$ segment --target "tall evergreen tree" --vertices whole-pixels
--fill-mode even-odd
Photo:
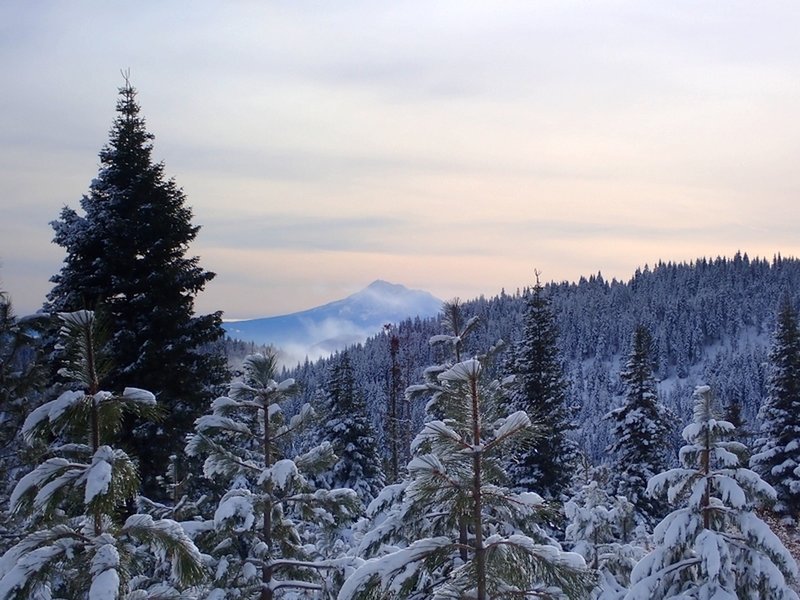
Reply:
[[[322,477],[327,488],[348,488],[355,491],[365,506],[375,498],[384,485],[384,477],[374,431],[371,424],[362,393],[358,388],[350,361],[349,352],[343,351],[331,367],[323,416],[324,424],[322,433],[323,440],[330,443],[337,458],[331,469],[325,472]]]
[[[547,498],[558,498],[570,483],[577,458],[576,445],[565,435],[573,427],[566,395],[567,386],[557,348],[557,329],[549,298],[545,294],[537,276],[537,282],[526,301],[523,336],[516,346],[512,361],[512,370],[514,377],[511,398],[511,409],[524,410],[541,429],[543,433],[526,448],[510,468],[510,472],[514,485],[529,491],[536,491]]]
[[[644,493],[647,483],[651,477],[662,471],[666,463],[665,451],[670,421],[670,413],[663,404],[659,402],[654,376],[650,334],[646,328],[640,325],[635,329],[628,361],[620,376],[626,387],[626,394],[622,405],[605,416],[611,421],[613,441],[607,450],[615,455],[614,465],[616,494],[626,496],[636,507],[638,513],[648,523],[652,524],[662,510],[662,504]]]
[[[755,513],[756,506],[775,499],[775,491],[754,472],[741,465],[747,450],[742,443],[729,440],[735,430],[732,424],[718,418],[709,386],[700,386],[695,390],[694,421],[682,431],[686,443],[679,452],[681,467],[658,474],[649,481],[647,491],[652,494],[667,492],[668,500],[677,507],[659,523],[654,532],[655,548],[636,565],[631,575],[632,586],[625,600],[649,600],[655,598],[690,598],[722,600],[752,599],[797,600],[798,596],[786,583],[798,578],[798,567],[792,556],[766,524]]]
[[[129,441],[142,459],[141,471],[149,492],[153,492],[154,482],[170,455],[183,449],[183,438],[215,392],[211,389],[225,381],[225,364],[222,356],[208,351],[207,346],[222,338],[221,313],[194,316],[194,298],[215,275],[199,267],[197,257],[185,256],[200,227],[191,224],[192,213],[181,190],[172,179],[165,179],[163,163],[151,160],[153,135],[147,131],[136,100],[136,92],[126,77],[116,108],[117,115],[110,132],[109,142],[100,153],[100,171],[80,203],[85,215],[64,206],[59,219],[53,222],[56,243],[66,249],[65,264],[51,280],[55,284],[48,296],[48,310],[69,311],[100,308],[114,333],[107,348],[112,364],[107,381],[112,389],[146,379],[169,415],[160,426],[141,425]]]
[[[751,459],[751,467],[776,489],[778,500],[774,509],[787,522],[795,525],[800,515],[800,428],[800,331],[798,327],[797,314],[786,297],[780,307],[774,342],[770,355],[771,370],[768,383],[767,396],[759,412],[761,424],[760,435],[756,443],[756,452]]]

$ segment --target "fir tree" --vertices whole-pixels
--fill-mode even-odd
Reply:
[[[741,465],[747,450],[741,443],[729,440],[735,430],[732,424],[717,419],[710,388],[701,385],[695,392],[694,421],[682,431],[687,444],[680,449],[679,457],[682,466],[657,475],[648,482],[648,493],[655,494],[666,492],[669,502],[677,507],[654,530],[655,548],[635,566],[631,577],[632,586],[625,600],[649,600],[653,598],[712,598],[722,600],[735,600],[743,598],[769,598],[773,600],[797,600],[798,596],[786,583],[798,577],[798,569],[794,559],[771,530],[753,511],[757,503],[767,503],[775,499],[775,491],[754,472]]]
[[[638,326],[634,332],[632,347],[628,361],[620,376],[626,387],[626,395],[622,406],[611,411],[606,417],[611,421],[613,442],[607,450],[615,455],[614,467],[616,494],[627,497],[635,506],[639,515],[649,524],[661,514],[663,504],[643,493],[651,477],[662,471],[665,465],[665,452],[671,414],[659,401],[653,371],[650,334],[644,326]]]
[[[208,351],[207,346],[222,338],[221,313],[194,316],[194,298],[215,275],[198,267],[198,258],[185,256],[200,227],[191,224],[192,214],[182,190],[170,179],[165,179],[163,163],[154,163],[151,156],[153,135],[147,131],[136,100],[136,92],[126,78],[116,107],[117,115],[110,132],[109,144],[100,151],[100,171],[80,203],[84,216],[65,206],[58,220],[54,221],[55,242],[67,251],[62,270],[50,280],[55,284],[48,296],[50,311],[102,309],[114,335],[107,344],[112,365],[107,381],[111,389],[146,380],[170,416],[157,427],[142,423],[129,441],[142,459],[142,475],[148,491],[155,491],[155,478],[170,455],[182,449],[183,438],[214,392],[213,388],[225,380],[224,358]]]
[[[299,590],[322,595],[327,586],[320,572],[336,567],[337,561],[323,560],[315,548],[302,539],[302,528],[310,522],[321,529],[338,527],[355,517],[361,507],[354,492],[348,489],[314,490],[309,480],[334,463],[336,458],[329,443],[324,443],[299,456],[288,458],[293,436],[303,429],[314,415],[310,405],[304,405],[299,414],[287,419],[282,407],[297,388],[293,380],[276,381],[276,356],[271,353],[250,355],[243,363],[244,380],[231,385],[230,395],[217,398],[212,405],[213,412],[198,419],[195,433],[186,448],[191,456],[205,456],[204,473],[207,478],[226,481],[229,486],[216,508],[212,524],[217,542],[210,550],[216,561],[216,572],[209,598],[231,598],[271,600]]]
[[[348,488],[354,490],[365,505],[372,501],[384,486],[384,478],[374,432],[367,413],[363,396],[356,383],[348,352],[344,351],[335,360],[330,372],[324,412],[323,441],[329,442],[338,458],[330,470],[325,472],[322,477],[327,488]]]
[[[404,485],[391,486],[371,507],[373,514],[393,495],[401,500],[376,520],[376,527],[363,538],[362,549],[367,555],[378,554],[355,571],[342,587],[338,600],[390,598],[420,599],[425,598],[506,598],[568,595],[571,599],[584,596],[591,578],[580,556],[562,552],[538,525],[546,510],[542,497],[532,492],[515,493],[504,487],[503,456],[514,448],[531,424],[523,410],[503,417],[501,413],[505,398],[499,382],[484,382],[482,360],[473,359],[458,363],[439,374],[434,409],[442,418],[428,421],[411,446],[415,456],[408,465],[409,479]],[[388,554],[381,554],[386,542],[401,546]],[[466,522],[467,539],[461,535]]]
[[[800,424],[800,330],[798,330],[797,315],[787,298],[783,302],[780,309],[773,347],[770,356],[770,372],[766,398],[758,414],[761,422],[760,436],[756,443],[756,451],[751,459],[751,467],[776,489],[778,501],[773,509],[787,522],[796,525],[800,511]]]
[[[100,389],[106,363],[101,350],[94,314],[88,311],[61,314],[68,363],[61,372],[78,385],[80,389],[68,391],[30,412],[21,429],[27,441],[52,440],[47,459],[19,481],[10,498],[11,509],[27,516],[32,530],[0,559],[0,599],[47,599],[51,597],[129,599],[179,596],[178,586],[198,581],[204,576],[199,551],[176,522],[168,519],[153,520],[149,515],[133,514],[123,524],[117,521],[118,512],[136,495],[139,484],[135,463],[125,452],[111,445],[124,414],[153,415],[156,404],[152,393],[128,386],[120,396]],[[171,555],[171,577],[158,581],[143,567],[154,564],[164,551]]]
[[[516,486],[529,491],[535,491],[550,499],[559,498],[569,485],[575,468],[577,457],[575,444],[565,435],[573,427],[566,397],[567,387],[558,353],[556,324],[549,300],[539,282],[537,273],[537,283],[526,299],[523,336],[514,349],[512,372],[514,376],[511,399],[511,410],[524,410],[545,434],[536,439],[516,458],[517,462],[510,467],[510,474]]]

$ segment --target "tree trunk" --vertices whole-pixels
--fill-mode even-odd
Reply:
[[[473,434],[473,444],[475,448],[473,459],[473,512],[474,540],[477,588],[477,600],[486,600],[486,575],[485,550],[483,546],[482,527],[482,498],[481,494],[482,474],[482,451],[478,448],[481,443],[481,436],[478,393],[477,388],[477,379],[473,377],[470,381],[470,389],[472,404]]]
[[[90,398],[91,405],[90,420],[92,456],[94,456],[100,445],[99,420],[99,413],[96,401],[96,397],[100,387],[95,364],[93,329],[91,324],[88,324],[85,331],[87,354],[86,353],[87,366],[90,382],[87,394]],[[102,531],[102,515],[95,509],[93,516],[93,523],[94,535],[99,536]]]
[[[272,579],[272,562],[273,558],[272,553],[271,517],[272,505],[272,485],[269,481],[265,483],[266,489],[266,501],[264,509],[264,517],[262,534],[264,543],[267,549],[262,570],[262,587],[261,600],[273,600],[273,591],[271,587]],[[269,401],[265,397],[264,402],[264,440],[263,438],[265,468],[268,469],[271,465],[270,444],[271,446],[270,436]]]

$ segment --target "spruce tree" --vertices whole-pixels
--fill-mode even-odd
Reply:
[[[800,427],[800,332],[795,311],[786,297],[780,307],[773,346],[770,355],[770,372],[766,398],[759,412],[759,418],[761,422],[760,435],[756,443],[756,450],[751,459],[750,466],[775,488],[778,500],[774,509],[788,524],[796,524],[800,513]]]
[[[612,422],[612,442],[607,451],[614,454],[615,494],[625,496],[634,504],[639,515],[650,525],[660,514],[663,504],[643,493],[651,477],[662,471],[666,463],[665,452],[670,420],[670,413],[659,400],[653,372],[653,362],[651,354],[651,338],[647,329],[640,325],[635,330],[632,341],[632,348],[626,365],[620,376],[626,388],[625,397],[622,406],[611,411],[605,417]]]
[[[787,584],[797,579],[798,569],[795,560],[775,535],[754,511],[757,505],[774,501],[775,491],[754,472],[741,466],[747,450],[743,444],[730,440],[734,433],[734,425],[718,418],[710,388],[702,385],[695,390],[694,421],[682,431],[686,443],[679,452],[681,467],[658,474],[648,482],[648,494],[666,494],[670,503],[677,507],[654,529],[655,548],[636,565],[631,575],[632,586],[625,600],[650,600],[654,598],[697,598],[727,600],[746,598],[768,598],[776,600],[797,600],[798,596]]]
[[[523,336],[514,349],[512,372],[514,376],[511,398],[511,409],[525,411],[544,433],[532,442],[517,458],[515,463],[510,466],[510,474],[515,486],[530,491],[535,491],[550,499],[558,499],[569,485],[575,468],[577,456],[575,443],[567,438],[567,432],[573,428],[570,411],[567,405],[566,385],[557,345],[557,329],[549,298],[545,294],[537,275],[537,282],[526,301]]]
[[[163,162],[152,162],[152,134],[148,132],[136,100],[136,92],[126,77],[117,102],[117,115],[111,128],[109,142],[100,152],[100,171],[80,203],[84,215],[64,206],[59,219],[53,222],[56,243],[66,250],[64,266],[51,280],[55,284],[48,296],[50,311],[101,310],[114,333],[107,349],[112,366],[107,379],[109,387],[115,388],[146,380],[169,415],[159,426],[141,424],[126,437],[141,459],[142,476],[149,492],[155,492],[155,479],[170,455],[183,449],[183,438],[214,393],[213,388],[226,380],[223,356],[208,351],[208,346],[222,338],[221,313],[194,316],[194,298],[215,275],[200,268],[197,257],[185,256],[200,227],[191,224],[192,212],[182,191],[172,179],[165,179]]]
[[[29,529],[23,539],[0,557],[0,596],[3,600],[65,598],[127,598],[180,597],[180,586],[198,581],[204,576],[200,553],[177,522],[134,513],[121,523],[119,513],[134,498],[139,485],[136,464],[126,452],[112,446],[125,412],[152,417],[157,402],[151,392],[129,386],[119,395],[102,390],[106,364],[95,315],[87,310],[61,314],[67,362],[62,372],[78,389],[69,390],[29,413],[20,431],[28,442],[50,443],[46,459],[18,482],[9,500],[11,510],[26,516]],[[157,581],[149,567],[162,562],[167,553],[171,559],[167,577]]]
[[[348,488],[355,491],[365,506],[371,502],[384,486],[384,475],[373,429],[370,422],[363,396],[357,385],[348,352],[344,351],[335,360],[331,368],[327,388],[327,394],[323,415],[322,440],[330,443],[337,458],[331,469],[322,474],[322,478],[327,488]]]

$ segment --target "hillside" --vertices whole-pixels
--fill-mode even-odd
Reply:
[[[734,258],[701,259],[691,263],[662,263],[637,270],[628,281],[606,280],[600,274],[572,283],[551,283],[546,286],[558,323],[560,348],[568,378],[578,426],[574,434],[587,453],[596,460],[601,459],[608,440],[608,429],[601,417],[616,404],[621,390],[619,379],[619,361],[627,355],[631,334],[637,322],[649,328],[655,343],[660,393],[666,403],[676,411],[675,444],[682,425],[690,419],[691,390],[700,382],[710,384],[724,405],[734,399],[741,404],[748,428],[752,430],[764,391],[765,363],[774,324],[774,313],[781,296],[788,293],[796,303],[800,298],[800,260],[779,258],[770,261],[737,254]],[[518,338],[525,290],[488,298],[481,297],[464,303],[467,314],[479,315],[482,324],[467,352],[480,352],[500,338],[512,345]],[[368,399],[369,407],[376,426],[383,422],[388,387],[389,357],[387,336],[379,333],[351,351],[351,361]],[[429,336],[441,333],[437,318],[402,322],[398,329],[403,385],[419,382],[422,369],[437,360],[427,342]],[[304,383],[306,400],[325,382],[328,359],[306,364],[291,374]],[[421,422],[423,406],[413,406],[414,430]]]

